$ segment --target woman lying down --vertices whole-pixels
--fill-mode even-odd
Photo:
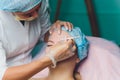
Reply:
[[[82,80],[120,80],[120,49],[116,44],[112,42],[101,38],[93,37],[86,37],[89,42],[90,45],[89,46],[88,57],[86,53],[87,52],[88,42],[86,40],[84,35],[80,33],[79,35],[81,36],[80,40],[77,40],[80,42],[77,42],[76,38],[77,39],[78,39],[77,36],[74,40],[73,38],[73,44],[75,41],[77,50],[76,49],[77,54],[73,57],[67,60],[61,62],[57,64],[56,68],[53,68],[49,67],[49,74],[47,69],[45,70],[41,73],[39,73],[35,76],[33,77],[39,77],[46,76],[47,73],[49,75],[46,78],[42,79],[34,79],[37,80],[75,80],[74,76],[74,72],[76,64],[79,63],[79,59],[81,60],[77,71],[80,73],[81,79]],[[69,33],[69,32],[64,31],[64,28],[61,35],[57,35],[56,33],[57,33],[55,29],[54,33],[49,36],[48,41],[48,45],[46,49],[48,49],[49,45],[54,45],[57,41],[58,43],[59,39],[64,39],[65,37],[63,36],[71,37]],[[84,43],[81,49],[80,51],[78,46],[77,48],[77,43],[79,43]],[[86,56],[87,56],[87,58],[83,60],[82,59]],[[74,30],[80,30],[75,28]],[[81,58],[81,53],[83,54]],[[76,35],[76,32],[72,32],[75,33]],[[78,53],[81,52],[80,54]],[[78,80],[80,80],[79,78]],[[72,51],[71,52],[72,54]]]
[[[74,56],[66,60],[60,62],[56,64],[54,62],[49,68],[49,72],[48,76],[44,77],[46,78],[34,79],[29,79],[31,80],[80,80],[80,74],[77,78],[74,76],[76,65],[78,65],[80,61],[87,57],[88,42],[85,37],[83,33],[81,32],[79,28],[75,28],[71,31],[68,31],[64,28],[62,28],[62,30],[61,34],[58,34],[56,29],[55,31],[54,29],[54,32],[48,36],[46,37],[48,37],[47,40],[47,44],[45,49],[46,53],[50,46],[52,46],[58,42],[59,42],[63,43],[62,42],[67,40],[69,39],[73,40],[74,47],[72,48],[75,48],[70,51],[67,51],[67,53],[75,54]],[[48,54],[47,54],[47,56],[52,56]]]

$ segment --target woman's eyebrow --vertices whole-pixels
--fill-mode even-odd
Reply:
[[[48,40],[48,42],[55,43],[51,40]]]
[[[55,43],[53,41],[49,40],[47,42],[47,46],[51,46]]]

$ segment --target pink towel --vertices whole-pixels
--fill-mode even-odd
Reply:
[[[82,63],[80,66],[78,71],[80,72],[82,79],[83,80],[120,80],[120,48],[115,45],[115,44],[111,42],[100,38],[92,37],[87,37],[87,38],[90,42],[90,46],[88,58],[84,61]]]
[[[101,38],[93,37],[87,37],[88,41],[90,42],[90,46],[88,58],[87,59],[83,61],[78,70],[80,72],[82,79],[83,80],[120,80],[120,48],[117,46],[112,42]],[[44,70],[41,72],[40,72],[34,76],[32,77],[36,78],[40,77],[41,78],[47,76],[49,71],[50,70],[46,69]]]

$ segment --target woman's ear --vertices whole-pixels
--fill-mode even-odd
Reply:
[[[79,63],[80,61],[80,60],[77,56],[76,63]]]

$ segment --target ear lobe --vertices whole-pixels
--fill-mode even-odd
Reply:
[[[76,63],[79,63],[80,61],[80,59],[78,57],[76,60]]]

